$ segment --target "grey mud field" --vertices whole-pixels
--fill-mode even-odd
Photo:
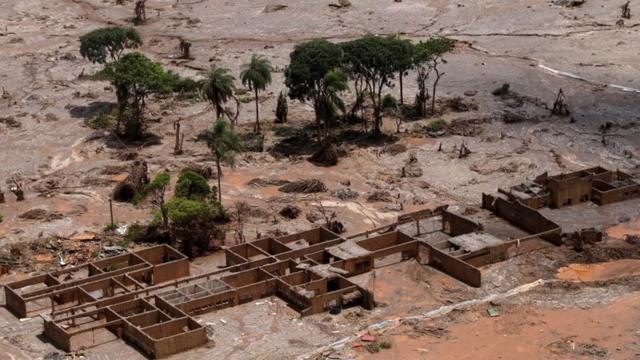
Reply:
[[[228,67],[235,75],[254,52],[268,57],[276,68],[272,85],[259,97],[266,138],[264,152],[246,152],[237,157],[235,168],[224,167],[222,202],[229,205],[245,202],[252,210],[243,227],[246,239],[302,231],[322,224],[319,208],[334,212],[350,234],[392,223],[404,212],[445,204],[461,212],[479,208],[482,194],[530,180],[543,173],[555,174],[598,166],[640,176],[640,0],[631,0],[633,16],[619,25],[621,1],[587,0],[582,6],[568,7],[548,1],[351,0],[351,7],[329,7],[330,1],[274,0],[147,0],[147,22],[135,28],[145,40],[141,52],[176,73],[198,79],[212,65]],[[335,359],[514,359],[640,359],[640,248],[624,241],[627,235],[640,235],[640,199],[600,208],[588,203],[569,209],[547,210],[550,218],[569,228],[595,227],[605,233],[604,241],[581,254],[566,246],[540,245],[540,249],[482,268],[483,286],[475,290],[433,269],[411,262],[382,267],[352,280],[375,291],[379,305],[373,310],[349,309],[336,316],[326,313],[302,318],[276,297],[199,316],[210,330],[211,343],[171,358],[292,359],[308,356]],[[78,37],[101,26],[130,25],[134,3],[108,0],[3,0],[0,11],[0,183],[8,200],[0,206],[0,248],[29,247],[32,255],[0,278],[2,284],[40,272],[88,261],[91,253],[102,247],[101,233],[109,220],[109,198],[115,184],[126,176],[123,153],[132,151],[148,163],[151,175],[165,169],[175,176],[189,162],[215,166],[208,148],[195,137],[211,125],[214,115],[208,102],[169,98],[148,100],[149,129],[160,141],[132,148],[86,126],[86,121],[117,99],[109,83],[85,78],[101,68],[80,57]],[[413,131],[434,118],[404,122],[398,135],[394,119],[384,119],[383,132],[395,135],[389,142],[368,145],[349,140],[340,145],[346,153],[335,167],[318,167],[305,160],[306,153],[282,157],[269,150],[283,140],[273,125],[277,96],[284,87],[283,71],[295,44],[318,38],[341,42],[369,34],[396,35],[416,41],[439,35],[456,40],[455,50],[447,55],[438,92],[441,103],[456,96],[475,106],[467,112],[444,111],[439,117],[452,126],[444,136],[432,137]],[[541,279],[550,280],[532,290],[497,301],[500,317],[488,317],[486,303],[465,307],[436,318],[400,324],[384,333],[393,346],[374,354],[350,344],[336,349],[326,346],[363,330],[380,321],[422,314],[440,307],[503,292]],[[67,358],[41,335],[41,318],[19,319],[0,307],[0,359]],[[319,178],[329,190],[319,194],[284,194],[275,186],[253,186],[248,183],[255,178],[298,180]],[[89,359],[144,359],[143,355],[119,340],[72,355]],[[115,218],[120,225],[150,221],[151,204],[114,203]],[[312,105],[289,101],[289,128],[298,129],[314,121]],[[218,252],[192,261],[192,272],[204,272],[223,264],[224,255]],[[549,110],[561,88],[571,110],[571,117],[552,117]],[[24,183],[26,200],[17,203],[4,182],[15,175]],[[242,105],[238,128],[250,132],[255,116],[253,102]],[[173,155],[175,121],[181,120],[184,136],[184,154]],[[417,177],[401,177],[401,172],[410,155],[416,157],[422,173]],[[518,99],[500,99],[491,92],[507,82]],[[192,60],[178,59],[179,39],[190,40]],[[413,70],[405,80],[405,97],[413,100],[417,89]],[[293,221],[278,214],[287,205],[299,206],[303,213]],[[345,200],[333,195],[346,185],[361,196]],[[374,191],[388,194],[388,201],[366,201]],[[234,244],[234,223],[228,226],[225,246]],[[460,160],[457,149],[464,143],[472,154]],[[580,265],[582,281],[565,272]],[[522,121],[505,123],[504,113],[516,114]],[[36,218],[20,216],[34,209],[43,209]],[[285,9],[266,12],[265,6],[283,4]],[[603,145],[601,125],[610,126]],[[385,91],[399,97],[398,87]]]

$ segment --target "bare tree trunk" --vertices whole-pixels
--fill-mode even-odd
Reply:
[[[260,133],[260,129],[259,112],[259,93],[257,88],[255,88],[255,97],[256,117],[256,122],[255,131],[258,133]]]
[[[175,138],[174,155],[177,155],[182,153],[182,144],[180,140],[180,135],[181,127],[180,120],[179,120],[175,123],[174,124],[174,128],[176,133]]]
[[[399,76],[400,97],[400,101],[401,105],[404,105],[404,101],[403,86],[403,71],[400,71]]]
[[[438,83],[440,79],[443,74],[440,73],[436,67],[434,67],[434,70],[436,74],[436,78],[434,81],[432,91],[432,96],[431,113],[434,114],[435,112],[436,94],[436,90]]]
[[[318,145],[322,143],[321,123],[320,114],[319,108],[321,99],[318,95],[315,95],[314,102],[314,111],[316,123],[316,131]]]
[[[220,204],[222,206],[221,183],[222,172],[220,164],[220,157],[217,153],[216,155],[216,164],[217,172],[218,192],[218,200]]]
[[[373,102],[374,110],[374,120],[373,135],[376,137],[381,135],[382,115],[380,107],[382,102],[381,90],[382,90],[383,83],[382,82],[378,89],[377,94],[373,94],[372,98]],[[377,102],[375,99],[377,96]]]
[[[163,188],[160,195],[159,206],[163,222],[163,229],[168,229],[169,225],[169,221],[168,210],[166,206],[165,207],[164,195],[165,189]]]
[[[213,105],[216,110],[216,115],[217,119],[221,119],[224,115],[224,111],[223,107],[219,104],[217,103],[213,103]]]

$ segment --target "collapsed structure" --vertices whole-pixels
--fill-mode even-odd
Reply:
[[[550,176],[546,173],[539,176],[532,182],[519,184],[507,190],[499,189],[499,192],[507,196],[512,200],[516,200],[529,207],[536,209],[544,207],[558,208],[591,201],[599,205],[605,205],[630,199],[640,197],[640,181],[621,171],[612,171],[599,167],[595,167],[569,173]]]
[[[562,229],[535,209],[541,206],[573,203],[573,199],[589,199],[607,202],[625,198],[618,194],[636,193],[638,184],[625,174],[606,172],[596,168],[557,177],[542,176],[535,180],[537,185],[524,190],[519,186],[493,195],[483,194],[483,209],[471,217],[454,213],[445,206],[403,215],[393,224],[344,238],[322,227],[276,238],[266,238],[225,248],[226,267],[191,277],[188,259],[172,247],[161,245],[30,278],[5,285],[6,307],[21,319],[39,313],[44,319],[44,334],[60,349],[71,352],[123,338],[150,358],[161,358],[208,343],[207,331],[193,316],[276,295],[303,316],[350,306],[372,309],[375,305],[374,294],[352,281],[351,277],[374,270],[377,265],[414,259],[474,287],[481,286],[480,266],[504,260],[526,248],[528,243],[542,239],[557,245],[562,243]]]

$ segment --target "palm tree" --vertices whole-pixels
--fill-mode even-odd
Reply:
[[[249,89],[255,91],[256,117],[256,122],[255,131],[259,133],[260,132],[259,111],[259,90],[265,90],[268,85],[271,84],[271,73],[273,70],[271,63],[263,56],[254,54],[251,58],[250,62],[243,65],[241,74],[240,75],[242,84],[249,87]]]
[[[230,74],[228,69],[223,68],[213,67],[209,72],[206,79],[200,81],[200,90],[203,97],[211,102],[216,112],[216,115],[218,119],[223,117],[225,113],[223,106],[229,99],[233,97],[235,87],[234,82],[235,78]]]
[[[222,175],[221,164],[223,162],[233,166],[235,153],[242,151],[242,143],[239,137],[234,131],[229,123],[220,117],[210,129],[205,132],[204,137],[215,158],[218,177],[218,200],[221,205],[222,203],[221,192],[221,179]]]
[[[337,116],[337,111],[345,112],[345,105],[338,93],[347,90],[347,78],[342,72],[330,70],[324,77],[320,84],[316,97],[315,105],[316,117],[323,122],[322,126],[318,123],[318,138],[320,143],[323,136],[321,135],[322,131],[321,127],[324,127],[324,134],[325,140],[328,140],[331,128],[335,125],[334,123]]]

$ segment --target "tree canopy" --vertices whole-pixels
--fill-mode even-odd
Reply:
[[[388,44],[392,49],[393,56],[391,59],[399,77],[400,99],[401,104],[404,104],[403,79],[407,72],[409,70],[414,66],[415,50],[414,44],[409,39],[401,39],[394,36]]]
[[[313,40],[308,42],[296,45],[293,51],[290,55],[290,63],[285,72],[285,84],[288,89],[288,95],[293,100],[306,101],[314,99],[326,74],[330,71],[338,69],[342,67],[343,53],[342,48],[338,45],[325,40]]]
[[[312,101],[316,118],[318,142],[322,142],[322,130],[324,127],[326,133],[327,126],[335,116],[336,108],[343,108],[343,103],[337,94],[347,88],[346,79],[341,70],[343,65],[343,51],[339,45],[323,40],[313,40],[308,42],[297,45],[290,55],[290,63],[285,72],[285,84],[288,89],[289,97],[293,100],[298,100],[302,102]]]
[[[421,93],[426,92],[426,82],[431,72],[435,73],[435,78],[432,85],[431,104],[431,113],[435,111],[436,92],[437,86],[443,74],[438,67],[442,63],[446,63],[442,56],[446,53],[452,51],[455,45],[455,40],[442,37],[434,37],[426,41],[422,41],[415,45],[414,65],[418,67],[418,83]],[[419,101],[421,107],[425,107],[424,101],[426,101],[423,94]],[[421,112],[425,112],[423,108]]]
[[[382,91],[385,86],[390,86],[395,73],[398,69],[398,61],[394,60],[397,46],[394,38],[374,36],[366,36],[361,38],[347,42],[341,44],[345,54],[345,61],[352,76],[361,76],[366,85],[374,110],[374,117],[373,134],[377,136],[381,133],[382,114],[381,113]]]
[[[169,226],[168,210],[165,203],[165,192],[170,183],[170,176],[168,172],[163,171],[158,174],[155,177],[150,183],[146,185],[144,193],[145,193],[145,196],[152,196],[151,202],[158,207],[162,220],[162,224],[165,229]]]
[[[122,107],[126,107],[129,98],[132,98],[133,112],[126,122],[126,134],[132,138],[137,139],[141,137],[143,129],[143,115],[145,108],[145,100],[149,94],[156,93],[168,93],[173,90],[172,83],[172,78],[163,68],[160,64],[152,61],[140,53],[134,52],[123,55],[118,61],[108,64],[104,71],[115,88],[118,95],[118,101]]]
[[[348,89],[346,74],[339,70],[330,70],[325,75],[323,79],[319,84],[314,109],[315,107],[316,116],[321,120],[324,127],[324,136],[325,138],[329,136],[329,129],[334,126],[338,110],[345,112],[345,106],[344,101],[340,98],[339,93]]]
[[[235,89],[234,83],[235,79],[228,69],[215,67],[209,71],[206,78],[200,82],[200,90],[203,97],[211,102],[215,109],[217,118],[221,118],[224,114],[223,104],[233,97]]]
[[[107,62],[107,56],[113,61],[117,61],[120,57],[125,48],[136,48],[143,43],[139,34],[133,28],[115,27],[109,27],[100,29],[94,30],[80,37],[80,52],[81,56],[95,63],[99,63],[103,64]]]
[[[197,200],[201,200],[211,193],[212,189],[208,184],[206,179],[201,175],[191,170],[185,170],[178,178],[175,189],[175,196],[187,199]]]
[[[260,133],[259,108],[259,91],[265,90],[267,86],[271,84],[272,80],[271,74],[273,70],[273,68],[269,60],[263,56],[254,54],[248,63],[243,64],[240,76],[243,85],[247,86],[255,92],[256,124],[255,131]]]
[[[213,154],[215,159],[218,175],[218,202],[222,204],[221,187],[221,180],[222,174],[221,163],[226,163],[230,165],[234,164],[235,157],[236,153],[242,151],[243,147],[242,142],[229,123],[222,119],[218,119],[210,129],[204,133],[204,138]]]

